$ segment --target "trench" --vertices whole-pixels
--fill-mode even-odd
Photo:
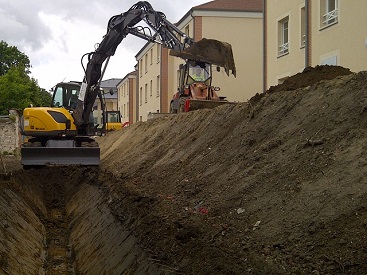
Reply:
[[[139,245],[139,241],[134,234],[134,223],[130,216],[117,217],[110,208],[111,194],[106,193],[100,180],[101,171],[96,168],[77,168],[69,169],[58,167],[48,167],[38,170],[18,171],[9,179],[0,179],[0,274],[147,274],[166,274],[168,273],[153,261],[145,249]]]

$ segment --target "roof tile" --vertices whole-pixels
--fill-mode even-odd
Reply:
[[[258,12],[262,12],[263,10],[263,0],[215,0],[210,2],[206,3],[193,7],[193,10],[210,10],[231,11],[243,11]]]

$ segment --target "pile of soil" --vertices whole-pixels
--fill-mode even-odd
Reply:
[[[152,260],[169,267],[177,274],[360,274],[367,270],[367,133],[367,72],[351,73],[346,69],[338,67],[320,66],[315,68],[309,68],[266,93],[246,103],[225,105],[212,110],[200,110],[137,123],[120,131],[112,133],[100,140],[103,154],[103,183],[114,199],[110,205],[117,217],[134,216],[139,225],[134,230],[144,247],[152,253]]]
[[[319,65],[315,67],[306,67],[302,73],[298,73],[286,79],[282,84],[275,86],[271,86],[267,92],[289,91],[313,85],[318,82],[322,80],[330,80],[335,78],[339,76],[348,75],[352,73],[349,69],[339,66]]]

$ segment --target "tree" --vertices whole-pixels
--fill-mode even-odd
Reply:
[[[8,46],[7,42],[2,41],[0,43],[0,115],[7,115],[9,109],[17,109],[21,111],[25,108],[31,105],[35,106],[50,106],[51,99],[51,95],[39,87],[37,81],[29,76],[31,66],[28,56],[21,52],[14,46]]]
[[[4,76],[0,76],[0,115],[4,115],[8,114],[8,110],[11,109],[23,110],[25,108],[31,105],[36,106],[49,106],[51,99],[51,95],[47,93],[44,89],[39,88],[36,80],[32,79],[25,73],[25,69],[21,66],[12,66]]]
[[[0,76],[5,75],[11,67],[16,66],[22,66],[22,67],[27,75],[28,73],[29,75],[31,66],[30,61],[27,55],[21,52],[14,46],[9,46],[6,42],[2,41],[0,43]]]

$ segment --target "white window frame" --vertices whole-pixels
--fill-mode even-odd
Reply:
[[[339,14],[338,7],[338,0],[321,0],[320,3],[320,10],[321,12],[320,17],[320,21],[321,29],[328,27],[337,23],[338,23],[338,18]]]
[[[278,57],[280,57],[289,54],[289,16],[286,17],[282,19],[283,20],[278,21],[279,35]]]

